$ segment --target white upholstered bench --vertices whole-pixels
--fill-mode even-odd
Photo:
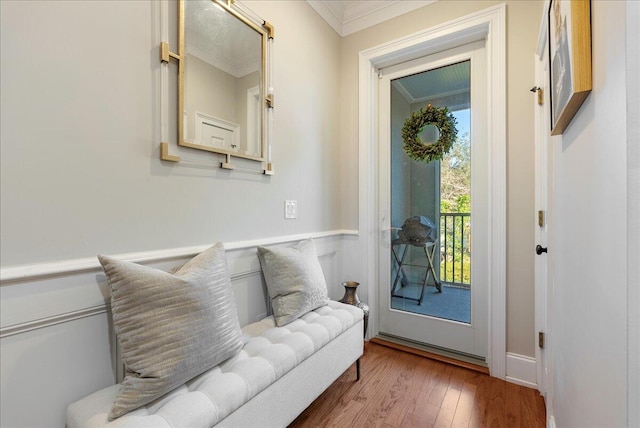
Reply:
[[[291,422],[363,354],[363,312],[358,308],[329,300],[328,305],[315,309],[283,327],[276,327],[273,317],[243,327],[243,348],[238,354],[151,403],[109,422],[107,417],[120,385],[114,385],[94,393],[70,405],[67,410],[67,428],[117,427],[122,428],[147,427],[151,428],[236,427],[285,427]]]

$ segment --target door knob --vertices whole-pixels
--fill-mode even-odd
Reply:
[[[540,246],[542,245],[537,245],[536,248],[536,253],[537,255],[541,255],[543,253],[547,253],[547,248],[545,247]]]

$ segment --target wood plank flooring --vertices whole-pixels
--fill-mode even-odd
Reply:
[[[365,346],[365,353],[361,360],[361,380],[356,382],[355,367],[349,369],[319,397],[291,424],[288,428],[323,427],[380,427],[384,428],[425,427],[518,427],[545,428],[545,411],[543,399],[536,390],[512,384],[490,377],[485,374],[367,342]]]

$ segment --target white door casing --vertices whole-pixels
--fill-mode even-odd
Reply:
[[[370,307],[378,307],[379,262],[378,241],[383,223],[383,215],[378,208],[378,193],[377,172],[379,139],[377,117],[378,95],[378,69],[408,61],[447,49],[482,40],[486,42],[488,70],[487,91],[489,95],[487,110],[487,121],[489,128],[490,195],[489,208],[491,223],[488,239],[490,265],[489,276],[489,318],[487,362],[492,376],[504,379],[506,364],[506,34],[506,6],[501,4],[390,42],[360,52],[359,57],[359,231],[360,267],[368,293]],[[378,321],[374,315],[370,321],[370,335],[378,334]]]
[[[466,354],[486,360],[488,344],[487,336],[488,302],[487,296],[489,263],[488,258],[487,236],[489,229],[488,205],[489,195],[487,183],[489,162],[487,149],[488,133],[485,114],[487,101],[486,87],[487,75],[485,41],[479,41],[383,69],[379,73],[379,142],[378,187],[379,209],[382,214],[379,256],[380,281],[379,300],[379,332],[388,334]],[[463,323],[392,309],[390,304],[391,250],[391,196],[390,192],[391,110],[390,88],[393,80],[450,65],[470,60],[471,124],[472,147],[471,176],[471,211],[472,249],[471,324]],[[440,218],[435,218],[437,224]]]

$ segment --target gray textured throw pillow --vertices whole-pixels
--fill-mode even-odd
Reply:
[[[327,304],[328,300],[326,282],[317,255],[313,241],[309,239],[288,248],[272,248],[258,247],[258,255],[264,275],[274,314],[276,325],[282,326],[298,318],[308,312],[316,308]]]
[[[126,371],[119,393],[108,417],[112,420],[156,399],[189,380],[236,354],[242,347],[240,328],[223,245],[218,243],[192,259],[173,274],[104,256],[98,256],[107,276],[111,291],[111,305],[114,327],[120,344]]]

